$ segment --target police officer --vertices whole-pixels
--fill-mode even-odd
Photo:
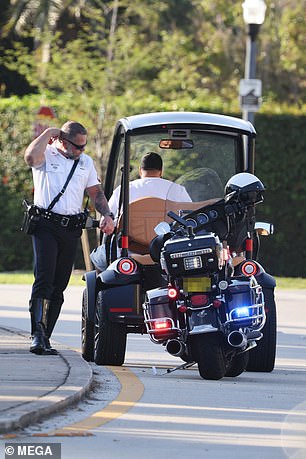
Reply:
[[[85,189],[95,208],[102,216],[99,224],[101,231],[110,235],[114,229],[113,218],[103,191],[92,159],[84,153],[87,141],[87,131],[79,122],[68,121],[60,128],[49,128],[31,142],[26,149],[24,157],[26,164],[32,168],[34,187],[34,202],[41,210],[41,217],[32,237],[34,257],[34,279],[30,301],[31,330],[32,340],[30,351],[36,354],[57,354],[56,350],[50,345],[50,338],[60,313],[64,298],[63,293],[69,282],[76,253],[76,248],[82,232],[82,206]],[[66,189],[49,212],[47,208],[62,189],[75,161],[77,165]]]

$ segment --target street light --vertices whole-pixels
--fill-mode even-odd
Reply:
[[[261,25],[264,21],[265,17],[266,5],[264,0],[245,0],[242,5],[243,9],[243,18],[248,27],[248,33],[246,47],[245,74],[245,80],[255,80],[256,76],[256,56],[257,52],[256,45],[256,39]],[[243,119],[248,120],[253,124],[254,122],[254,113],[257,109],[256,106],[253,111],[250,109],[243,109]]]

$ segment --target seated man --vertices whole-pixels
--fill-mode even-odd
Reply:
[[[161,156],[157,153],[153,152],[149,152],[143,156],[139,168],[139,172],[140,178],[130,182],[129,187],[129,197],[130,203],[142,197],[152,197],[179,202],[191,202],[191,199],[184,186],[172,182],[162,178],[163,168],[163,164]],[[93,251],[90,255],[91,260],[95,267],[101,271],[105,270],[107,266],[105,247],[101,245]],[[116,221],[118,218],[120,213],[118,208],[119,204],[120,190],[120,186],[114,190],[109,202],[109,208],[114,215]]]
[[[132,202],[139,198],[148,196],[180,202],[189,202],[192,201],[184,186],[172,182],[163,178],[162,179],[163,168],[163,164],[161,156],[158,153],[150,152],[143,156],[139,168],[139,172],[140,178],[130,182],[129,187],[129,200]],[[118,218],[118,210],[120,190],[120,185],[114,190],[109,202],[110,209],[116,218]]]

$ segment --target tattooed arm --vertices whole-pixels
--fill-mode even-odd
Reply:
[[[100,185],[97,185],[87,188],[87,191],[93,204],[95,208],[102,216],[100,222],[100,228],[104,233],[109,234],[113,233],[114,227],[114,222],[106,198],[102,189]]]

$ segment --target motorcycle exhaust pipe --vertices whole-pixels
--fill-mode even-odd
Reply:
[[[167,342],[166,347],[167,352],[172,355],[177,357],[181,357],[185,352],[186,348],[185,349],[185,344],[181,341],[177,339],[172,339]]]
[[[243,348],[246,347],[247,343],[247,337],[242,332],[238,331],[233,331],[228,335],[227,339],[229,344],[233,347],[239,348]]]

